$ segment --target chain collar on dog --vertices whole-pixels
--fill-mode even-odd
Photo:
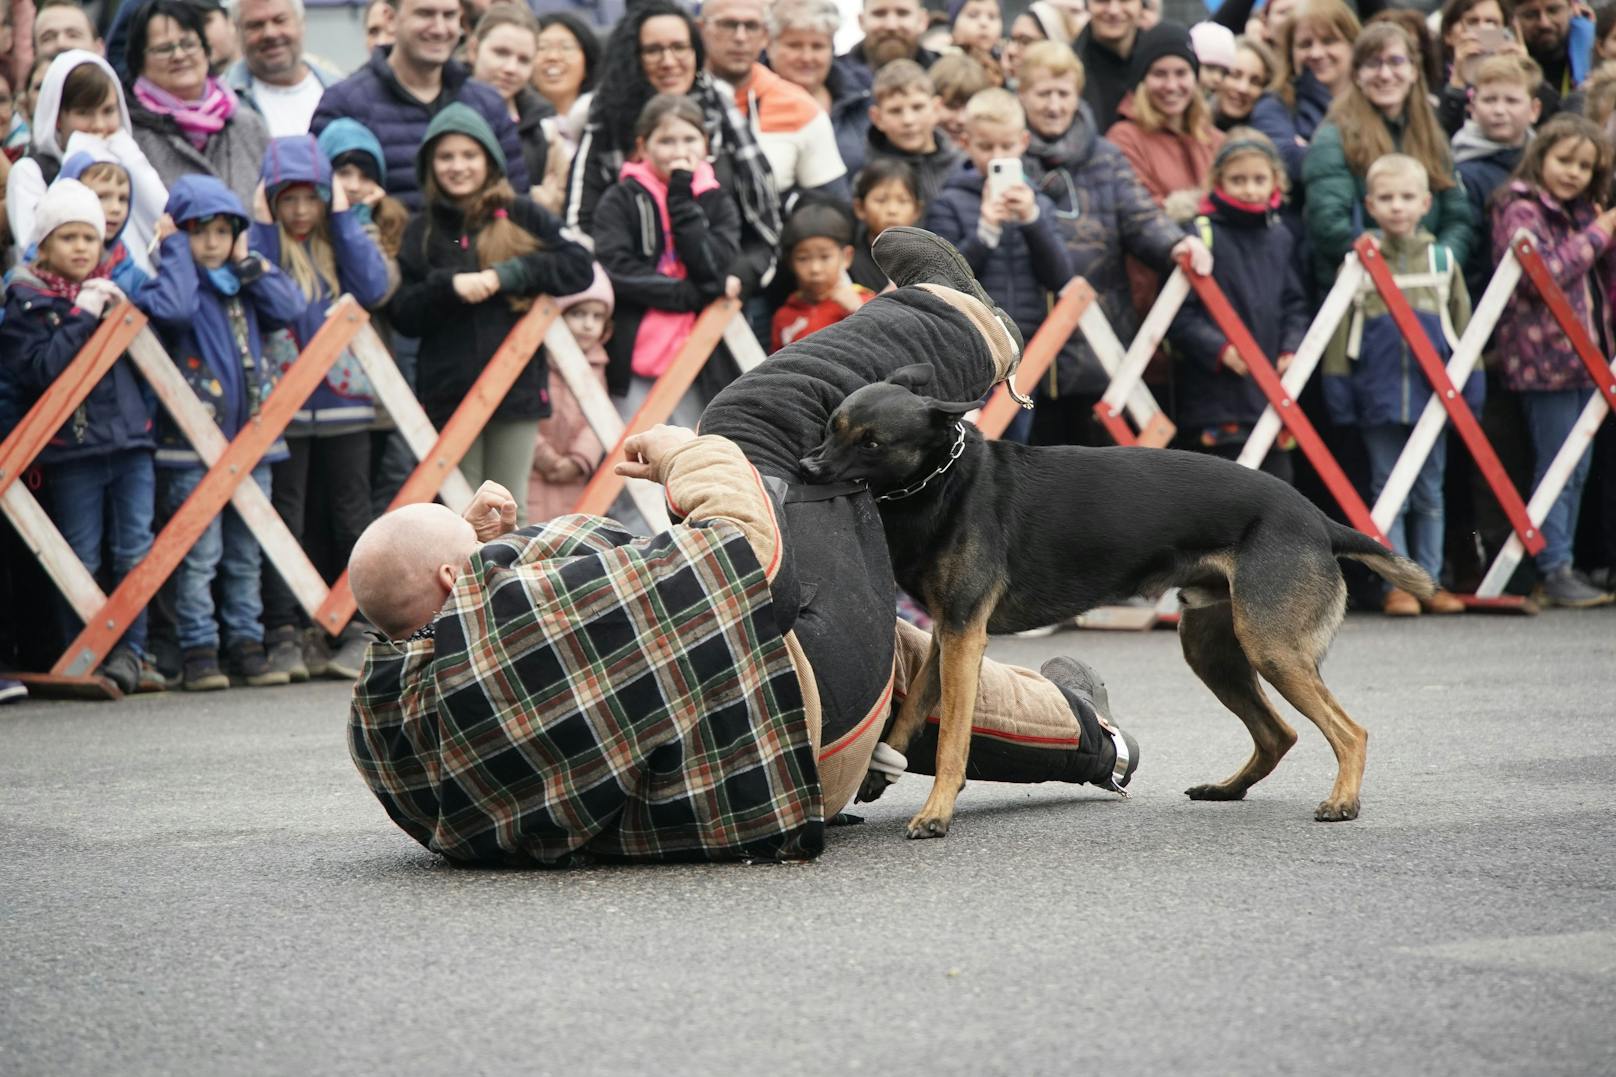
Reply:
[[[917,483],[899,490],[883,494],[874,495],[876,500],[881,502],[903,499],[914,495],[923,489],[933,480],[939,477],[951,468],[964,451],[965,439],[965,428],[962,420],[956,420],[956,439],[947,460],[931,473]]]

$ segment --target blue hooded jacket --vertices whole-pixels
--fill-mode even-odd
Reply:
[[[360,122],[350,118],[344,117],[332,121],[318,136],[318,147],[327,159],[334,163],[344,154],[355,151],[363,152],[374,160],[377,172],[377,183],[385,189],[387,181],[387,172],[385,155],[381,145],[374,133]]]
[[[328,208],[327,225],[341,290],[369,309],[378,305],[387,297],[388,273],[385,258],[365,230],[355,209],[330,214],[333,169],[312,135],[296,135],[273,140],[266,153],[261,175],[272,212],[282,191],[298,183],[312,184]],[[338,426],[354,430],[367,428],[376,419],[371,388],[352,352],[346,349],[295,416],[287,434],[304,437],[319,427],[334,432]],[[323,281],[318,281],[319,294],[305,298],[303,310],[293,324],[267,341],[271,374],[277,381],[326,322],[326,310],[336,298]],[[272,262],[282,266],[282,232],[276,224],[252,223],[250,247]]]
[[[192,257],[185,223],[216,215],[234,217],[244,229],[250,220],[241,202],[222,182],[211,176],[190,175],[180,178],[171,189],[166,211],[182,229],[162,241],[158,274],[134,299],[155,324],[166,350],[227,438],[234,438],[270,393],[274,384],[263,358],[263,331],[294,324],[308,304],[300,289],[271,261],[250,255],[248,261],[261,271],[231,295],[221,292],[214,276],[241,281],[236,269],[228,263],[212,274],[198,265]],[[159,423],[158,466],[201,467],[200,457],[165,413]],[[278,439],[262,461],[275,462],[287,456],[284,442]],[[239,316],[246,349],[239,349],[231,318]]]
[[[128,216],[113,234],[105,238],[106,263],[110,263],[108,276],[128,296],[134,296],[150,278],[132,258],[122,238],[128,224]],[[63,162],[57,178],[80,179],[86,170],[98,163],[115,164],[127,174],[127,170],[121,161],[109,151],[98,147],[94,150],[75,152]]]

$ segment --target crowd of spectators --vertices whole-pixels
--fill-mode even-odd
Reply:
[[[367,60],[345,73],[317,55],[301,0],[9,0],[0,6],[0,269],[0,437],[11,430],[121,301],[134,302],[226,437],[246,425],[343,293],[363,304],[433,423],[443,424],[537,295],[557,296],[566,324],[624,415],[633,414],[715,298],[736,297],[761,345],[772,351],[847,316],[888,285],[869,249],[883,229],[918,224],[949,239],[1028,340],[1071,281],[1083,277],[1119,338],[1129,341],[1180,258],[1213,275],[1268,356],[1285,370],[1357,239],[1374,238],[1436,352],[1446,360],[1517,230],[1530,230],[1584,330],[1607,356],[1616,350],[1611,136],[1616,132],[1616,6],[1595,13],[1565,0],[1450,0],[1430,17],[1370,0],[1229,0],[1193,28],[1165,20],[1154,0],[950,0],[944,12],[911,0],[864,0],[858,42],[838,56],[836,0],[654,0],[516,3],[479,0],[374,0],[362,11]],[[332,638],[310,622],[234,509],[224,511],[102,668],[123,690],[210,689],[359,674],[363,625]],[[134,567],[206,470],[195,451],[124,358],[48,444],[26,478],[83,565],[108,589]],[[353,354],[344,353],[252,476],[328,581],[412,465]],[[1431,391],[1384,302],[1359,293],[1302,400],[1369,500],[1379,493]],[[1540,481],[1594,389],[1542,298],[1524,285],[1512,294],[1466,396],[1522,491]],[[564,513],[605,452],[540,348],[460,466],[472,484],[491,478],[516,493],[524,520]],[[1475,469],[1439,441],[1388,536],[1444,583],[1433,600],[1392,591],[1371,598],[1391,615],[1455,612],[1509,529]],[[1214,318],[1192,297],[1146,375],[1178,427],[1177,447],[1237,458],[1267,402]],[[1608,422],[1541,527],[1548,546],[1513,585],[1568,608],[1608,603],[1616,551],[1616,435]],[[0,566],[0,669],[46,663],[82,626],[7,526]],[[1067,340],[1008,437],[1034,444],[1108,444],[1093,411],[1109,377],[1081,332]],[[674,415],[687,426],[735,369],[721,348]],[[1318,481],[1284,437],[1261,466],[1312,493]],[[0,701],[22,690],[0,677]]]

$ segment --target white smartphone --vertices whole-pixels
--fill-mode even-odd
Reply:
[[[1020,157],[992,158],[988,165],[988,174],[985,181],[984,198],[990,200],[995,198],[1005,190],[1024,183],[1023,163]]]

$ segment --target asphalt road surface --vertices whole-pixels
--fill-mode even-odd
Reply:
[[[1171,634],[1076,633],[995,643],[996,657],[1033,664],[1056,652],[1080,653],[1107,673],[1118,719],[1139,735],[1145,757],[1129,801],[1087,787],[971,785],[947,840],[907,842],[901,825],[923,800],[929,778],[906,777],[812,864],[513,872],[452,869],[396,831],[354,773],[342,739],[347,687],[333,684],[102,704],[30,703],[0,710],[0,1074],[38,1074],[1466,1074],[1616,1073],[1616,609],[1401,623],[1351,616],[1324,671],[1340,700],[1372,733],[1361,819],[1336,825],[1311,820],[1335,773],[1328,747],[1310,724],[1278,771],[1238,804],[1189,803],[1180,790],[1233,772],[1249,750],[1244,730],[1187,671]]]

